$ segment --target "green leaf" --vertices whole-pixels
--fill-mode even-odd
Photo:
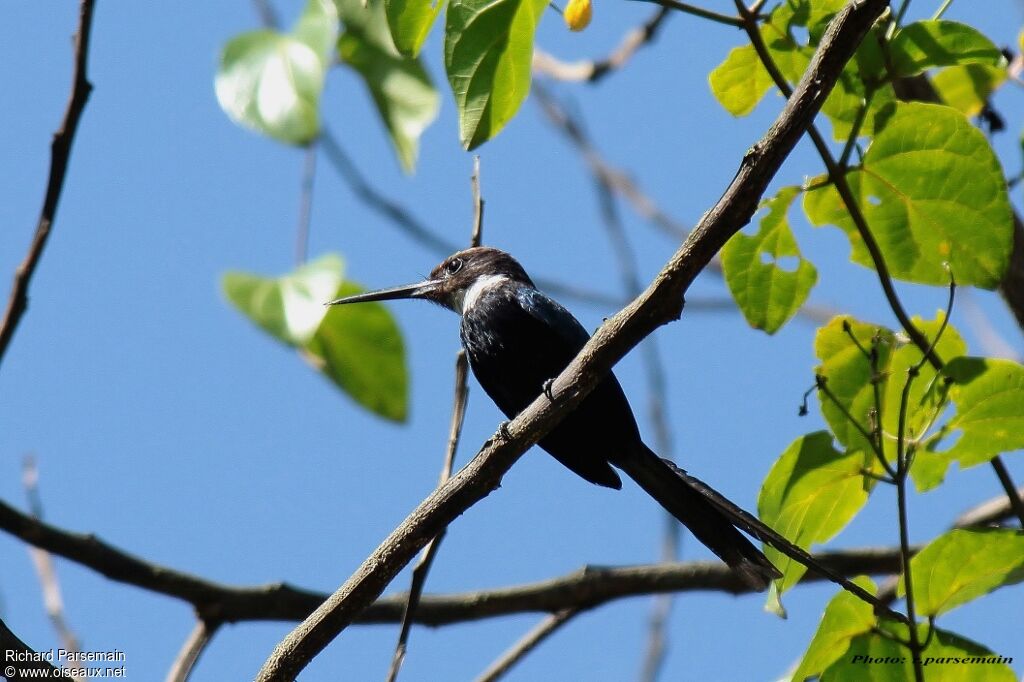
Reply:
[[[958,283],[993,288],[999,284],[1008,262],[1012,238],[1012,221],[1003,172],[983,134],[958,112],[946,106],[918,103],[898,104],[867,152],[862,167],[847,174],[848,183],[894,277],[920,283],[944,285],[949,282],[948,262]],[[826,184],[805,193],[804,209],[813,225],[835,224],[846,232],[852,247],[852,261],[871,267],[872,260],[834,186]]]
[[[885,408],[882,423],[884,432],[895,436],[899,428],[899,414],[902,395],[911,368],[921,364],[916,378],[912,382],[908,397],[905,430],[907,440],[915,441],[921,437],[925,428],[936,421],[948,402],[948,384],[929,362],[921,363],[923,356],[921,350],[907,339],[901,339],[900,345],[891,356],[888,364],[883,370],[885,374],[883,404]],[[934,349],[936,354],[946,362],[966,354],[966,344],[956,329],[952,325],[948,325]],[[939,331],[945,312],[940,310],[934,320],[926,321],[914,316],[911,323],[931,342]]]
[[[947,431],[961,430],[960,439],[947,451],[949,456],[958,460],[962,468],[989,461],[999,453],[1024,448],[1024,366],[1011,360],[970,357],[959,357],[946,364],[945,372],[954,382],[949,395],[956,405],[957,411],[945,427]]]
[[[944,481],[946,472],[952,459],[946,453],[936,452],[932,449],[934,444],[929,443],[925,449],[918,449],[915,453],[910,471],[910,475],[918,492],[926,492],[936,487]]]
[[[303,13],[299,18],[291,34],[296,39],[310,47],[321,59],[326,67],[330,67],[334,46],[338,31],[338,14],[336,6],[331,0],[308,0]]]
[[[298,268],[294,273],[278,278],[269,278],[242,272],[228,272],[223,276],[222,287],[228,300],[262,329],[284,343],[294,346],[302,346],[312,339],[328,310],[324,303],[333,298],[342,281],[343,262],[337,255],[327,255]]]
[[[862,473],[863,457],[861,453],[842,454],[833,447],[831,433],[820,431],[799,438],[790,445],[773,466],[762,485],[758,501],[758,511],[761,519],[795,544],[809,550],[813,544],[828,541],[844,528],[863,506],[868,497]],[[777,594],[781,594],[799,581],[807,568],[770,547],[765,547],[765,556],[784,573],[781,584],[777,585]]]
[[[762,207],[768,208],[768,213],[761,219],[759,232],[752,238],[739,231],[728,241],[722,252],[722,263],[726,281],[740,309],[751,326],[774,334],[804,303],[818,276],[813,264],[802,257],[785,215],[800,190],[796,187],[783,188],[775,197],[762,202]],[[796,258],[796,268],[785,269],[779,264],[782,258]]]
[[[819,329],[815,338],[815,354],[821,361],[815,372],[825,377],[829,391],[835,396],[838,406],[821,391],[818,392],[822,413],[837,440],[850,450],[859,450],[869,454],[872,450],[871,444],[844,414],[844,408],[869,433],[875,409],[873,381],[885,381],[885,371],[896,343],[893,333],[883,327],[860,322],[849,316],[838,316]],[[877,353],[877,375],[870,361],[851,339],[851,333],[863,349],[870,351],[874,347]],[[880,387],[881,396],[886,395]],[[843,329],[849,327],[849,334]]]
[[[245,33],[230,40],[223,49],[215,82],[215,88],[219,104],[232,120],[283,142],[301,145],[312,141],[319,132],[319,101],[337,26],[337,16],[333,4],[327,0],[310,0],[294,32],[289,34],[266,30]]]
[[[901,77],[914,76],[934,67],[968,64],[984,64],[990,66],[998,66],[1004,62],[1001,52],[989,39],[972,27],[953,21],[932,20],[915,22],[900,29],[889,45],[894,75]]]
[[[388,24],[396,47],[405,56],[414,57],[418,55],[427,37],[432,26],[444,4],[443,0],[384,0]]]
[[[910,565],[914,583],[915,603],[918,613],[924,616],[937,616],[1004,586],[1024,582],[1024,531],[998,528],[981,529],[959,529],[948,532],[932,541],[911,559]],[[905,585],[902,578],[897,591],[901,597],[905,594]]]
[[[452,0],[447,9],[445,33],[445,66],[459,114],[461,142],[466,149],[472,149],[492,138],[511,120],[528,94],[531,82],[531,66],[534,36],[541,14],[548,5],[547,0]]]
[[[1007,69],[988,66],[983,64],[968,64],[968,65],[948,67],[937,72],[932,78],[932,84],[942,101],[969,117],[980,114],[988,99],[1000,85],[1008,79]]]
[[[884,451],[888,460],[893,461],[902,395],[911,367],[919,365],[924,355],[917,346],[881,327],[860,322],[849,316],[838,316],[819,329],[815,341],[815,353],[822,362],[815,371],[826,378],[826,386],[839,402],[838,406],[824,392],[818,391],[822,412],[838,441],[851,449],[858,449],[865,453],[864,465],[876,471],[870,443],[844,414],[844,408],[868,433],[878,417],[873,380],[878,388]],[[949,400],[948,385],[930,364],[924,363],[920,368],[908,395],[905,435],[911,442],[921,439],[928,428],[938,420]],[[948,324],[934,351],[947,361],[966,353],[966,345],[955,328]],[[912,322],[931,343],[939,331],[945,312],[940,310],[933,321],[914,317]],[[934,477],[937,472],[927,468],[929,464],[937,464],[922,453],[921,478]],[[877,354],[874,363],[865,354],[873,351]],[[913,475],[918,462],[910,469]]]
[[[819,675],[837,661],[850,659],[845,654],[856,637],[871,630],[875,626],[876,620],[871,606],[849,592],[841,591],[826,605],[818,629],[791,680],[800,681]],[[861,576],[852,580],[873,595],[877,586],[868,578]]]
[[[406,421],[408,408],[408,373],[406,368],[404,346],[400,332],[393,318],[384,306],[376,303],[331,307],[307,349],[323,362],[322,372],[358,403],[378,415],[394,421]],[[347,281],[333,296],[338,297],[353,295],[364,289]]]
[[[755,50],[750,44],[731,49],[724,61],[712,70],[709,76],[709,83],[713,94],[720,104],[733,116],[744,116],[752,112],[773,84],[772,79],[762,66]]]
[[[222,285],[227,299],[254,323],[275,338],[297,349],[306,360],[360,404],[379,415],[392,420],[403,421],[407,414],[408,381],[401,335],[392,317],[382,305],[375,303],[327,308],[324,303],[335,298],[356,293],[361,290],[356,284],[342,281],[343,262],[337,255],[326,255],[297,269],[294,273],[277,278],[268,278],[247,273],[231,272],[224,275]]]
[[[379,2],[373,2],[363,14],[362,22],[353,21],[349,13],[344,14],[346,29],[338,42],[338,50],[341,60],[361,75],[370,92],[390,136],[404,170],[409,173],[414,169],[418,153],[418,141],[421,134],[436,118],[439,106],[439,97],[419,59],[400,56],[387,35],[382,7]]]
[[[838,658],[820,677],[821,682],[904,682],[915,678],[910,650],[892,639],[896,637],[906,641],[910,631],[903,625],[880,621],[878,629],[890,633],[888,637],[876,632],[867,632],[854,637],[844,655]],[[982,645],[948,631],[936,628],[932,637],[928,640],[926,623],[918,627],[919,641],[928,641],[928,645],[920,655],[927,682],[1012,682],[1016,679],[1013,671],[1006,663],[1007,659],[997,655]]]

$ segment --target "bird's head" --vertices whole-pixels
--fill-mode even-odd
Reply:
[[[520,264],[506,252],[490,247],[475,247],[451,254],[432,270],[428,278],[418,283],[368,292],[334,300],[329,305],[400,299],[424,299],[441,305],[461,314],[475,303],[480,294],[490,287],[508,282],[524,284],[532,287],[533,283]]]

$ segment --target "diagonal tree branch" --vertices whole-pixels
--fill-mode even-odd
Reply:
[[[51,146],[51,161],[45,196],[34,236],[27,254],[15,273],[12,290],[0,326],[0,362],[4,355],[23,314],[28,306],[28,288],[46,245],[56,216],[70,158],[72,146],[79,122],[92,89],[87,76],[87,61],[95,0],[82,0],[80,4],[78,28],[74,40],[74,71],[72,87],[62,123],[54,136]]]
[[[294,679],[313,657],[365,610],[414,556],[439,531],[497,487],[502,477],[524,452],[578,404],[619,359],[656,328],[679,317],[686,289],[728,239],[751,219],[770,180],[811,123],[840,73],[873,22],[887,5],[887,0],[852,0],[830,24],[798,88],[766,135],[748,151],[733,181],[718,202],[709,211],[643,294],[606,322],[550,387],[551,398],[541,395],[502,431],[506,437],[492,439],[465,468],[423,501],[332,596],[276,646],[256,678],[259,682]]]

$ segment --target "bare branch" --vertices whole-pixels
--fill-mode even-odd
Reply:
[[[44,604],[47,614],[65,650],[74,653],[79,652],[79,640],[68,624],[64,610],[61,589],[51,554],[45,550],[30,546],[29,552],[41,586]],[[38,470],[34,457],[28,455],[23,462],[23,482],[31,515],[38,519],[43,519],[43,509],[38,486]]]
[[[443,486],[426,498],[410,515],[316,611],[277,645],[256,677],[260,682],[294,679],[315,655],[364,611],[427,542],[462,513],[491,492],[524,451],[542,437],[586,396],[613,365],[654,329],[681,316],[684,291],[730,237],[750,221],[769,182],[816,115],[842,69],[869,28],[887,5],[886,0],[854,0],[838,13],[829,26],[800,85],[766,135],[748,151],[732,183],[715,206],[711,208],[641,297],[607,321],[550,387],[549,396],[540,396],[502,431],[502,438],[492,438],[471,462]]]
[[[187,682],[199,658],[208,646],[220,625],[218,621],[207,621],[200,618],[185,641],[166,677],[166,682]]]
[[[562,627],[565,623],[581,611],[575,609],[567,609],[550,615],[529,631],[507,650],[482,673],[476,678],[476,682],[495,682],[501,678],[517,663],[545,639]]]
[[[81,0],[78,26],[74,39],[74,70],[73,81],[63,120],[53,139],[51,146],[51,161],[45,196],[34,236],[27,254],[15,273],[12,290],[0,326],[0,362],[4,355],[23,314],[28,306],[28,287],[47,243],[56,215],[70,158],[72,146],[79,122],[92,89],[87,76],[87,61],[95,0]]]
[[[534,50],[532,68],[535,74],[542,74],[558,80],[597,82],[612,72],[621,68],[629,61],[640,48],[652,42],[662,24],[668,16],[669,10],[663,7],[658,10],[644,23],[628,32],[614,52],[602,59],[565,63],[539,49]]]

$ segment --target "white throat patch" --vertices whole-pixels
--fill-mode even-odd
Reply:
[[[470,287],[457,293],[453,296],[452,303],[453,307],[460,315],[474,306],[478,301],[481,295],[489,289],[493,287],[498,286],[509,279],[506,275],[488,275],[479,277]]]

